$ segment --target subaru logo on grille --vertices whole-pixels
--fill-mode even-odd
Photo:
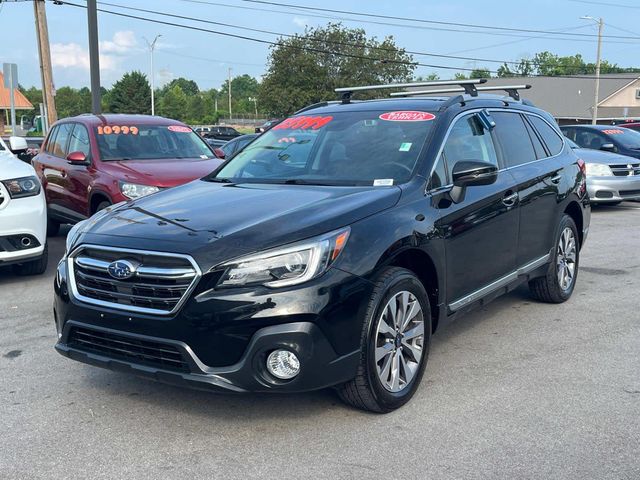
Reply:
[[[114,278],[119,280],[128,279],[132,277],[135,273],[137,269],[137,265],[127,260],[117,260],[108,265],[108,272],[110,276]]]

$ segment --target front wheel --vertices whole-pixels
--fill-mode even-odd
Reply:
[[[575,223],[571,217],[564,215],[561,220],[559,225],[554,256],[545,276],[529,281],[529,287],[533,297],[538,300],[549,303],[562,303],[569,299],[575,287],[579,264],[579,238]]]
[[[420,280],[410,271],[402,268],[388,267],[381,271],[374,282],[375,286],[364,311],[363,328],[361,340],[361,356],[356,378],[338,387],[338,393],[342,400],[359,409],[380,413],[385,413],[395,410],[409,401],[417,389],[426,366],[431,336],[431,312],[428,296]]]

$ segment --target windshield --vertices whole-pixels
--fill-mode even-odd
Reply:
[[[215,158],[211,150],[201,137],[186,126],[174,125],[102,125],[95,128],[96,137],[101,161],[120,160],[182,159],[202,158],[201,159]]]
[[[626,128],[618,128],[612,127],[614,128],[602,130],[602,132],[608,135],[615,140],[624,147],[627,148],[636,150],[640,149],[640,133],[636,131]]]
[[[341,112],[315,116],[307,114],[288,118],[258,138],[229,161],[214,177],[219,180],[235,182],[300,183],[331,185],[391,185],[405,182],[410,179],[420,152],[433,125],[434,114],[424,112],[403,112],[368,111],[364,112]]]

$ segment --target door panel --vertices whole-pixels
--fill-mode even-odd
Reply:
[[[93,169],[92,165],[75,165],[67,164],[66,199],[63,206],[68,209],[81,215],[85,216],[89,216],[89,192],[92,181],[92,173]],[[91,161],[91,153],[89,135],[85,126],[76,123],[70,135],[70,139],[68,147],[68,153],[79,151],[83,152],[90,163]]]

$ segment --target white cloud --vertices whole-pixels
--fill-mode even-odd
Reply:
[[[156,86],[162,86],[168,83],[173,80],[175,76],[173,72],[167,68],[160,68],[156,74]]]
[[[138,44],[133,31],[117,31],[111,40],[101,41],[99,45],[101,53],[106,54],[126,54],[136,50],[138,50]]]
[[[309,18],[305,18],[294,16],[292,20],[293,23],[299,27],[304,28],[306,27],[309,22]]]

